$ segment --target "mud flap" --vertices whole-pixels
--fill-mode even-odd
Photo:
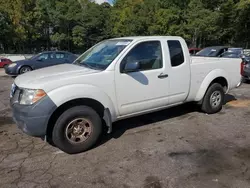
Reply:
[[[105,122],[107,127],[108,127],[108,132],[106,133],[111,133],[112,131],[112,125],[111,114],[108,108],[107,107],[104,111],[104,115],[103,118]]]

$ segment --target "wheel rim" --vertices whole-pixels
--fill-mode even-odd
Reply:
[[[90,136],[92,132],[92,123],[88,120],[84,118],[77,118],[72,121],[67,125],[65,133],[68,140],[69,141],[74,144],[78,144],[86,141]]]
[[[28,67],[24,67],[23,69],[22,67],[21,73],[25,73],[30,71],[30,68]]]
[[[219,107],[221,103],[222,97],[221,93],[218,91],[214,91],[211,96],[210,99],[210,105],[214,108],[215,108]]]

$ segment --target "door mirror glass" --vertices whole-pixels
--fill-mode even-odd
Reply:
[[[134,72],[138,71],[140,67],[140,63],[138,62],[129,62],[131,63],[127,63],[125,66],[124,71],[125,73]]]

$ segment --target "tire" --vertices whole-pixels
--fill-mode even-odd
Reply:
[[[202,105],[201,106],[201,110],[206,113],[209,114],[213,114],[219,112],[222,108],[225,99],[225,95],[223,87],[219,84],[217,83],[213,83],[208,89],[203,99]]]
[[[98,140],[102,132],[102,122],[100,117],[95,110],[87,106],[77,106],[69,109],[64,112],[57,120],[53,129],[52,136],[52,140],[55,145],[60,149],[65,152],[69,154],[74,154],[86,151],[94,146]]]
[[[19,74],[24,74],[24,73],[32,71],[32,68],[28,66],[25,66],[21,67],[21,68],[19,72]]]

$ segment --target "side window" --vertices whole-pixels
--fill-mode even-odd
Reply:
[[[50,53],[50,59],[54,59],[54,53]]]
[[[43,53],[45,54],[40,55],[38,59],[41,60],[47,60],[49,58],[49,54],[47,53]]]
[[[218,54],[218,55],[222,55],[223,53],[227,51],[227,49],[221,49]]]
[[[126,64],[129,63],[138,62],[139,64],[139,71],[151,70],[156,69],[162,68],[163,65],[162,60],[162,52],[161,45],[160,41],[147,41],[149,42],[144,42],[140,43],[133,48],[126,56],[123,60],[121,64],[121,70],[123,70]]]
[[[56,53],[56,59],[62,59],[66,58],[64,53]]]
[[[169,54],[170,52],[171,63],[172,67],[176,67],[184,63],[184,56],[183,51],[181,45],[179,41],[171,40],[169,42],[168,40]]]

